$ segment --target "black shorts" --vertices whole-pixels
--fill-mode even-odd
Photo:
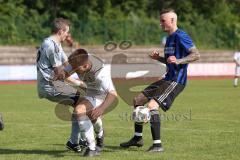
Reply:
[[[185,87],[186,86],[176,83],[178,82],[170,81],[160,80],[158,81],[153,83],[143,90],[142,92],[149,100],[154,99],[164,111],[167,111],[171,106],[174,100],[178,95]]]
[[[76,95],[72,97],[69,97],[72,99],[74,103],[73,102],[73,106],[74,108],[80,98],[80,94],[78,93],[76,93]]]
[[[62,104],[69,105],[73,107],[75,107],[75,106],[79,100],[80,98],[80,94],[78,93],[75,94],[67,95],[60,94],[56,96],[49,95],[48,94],[45,98],[53,102]]]

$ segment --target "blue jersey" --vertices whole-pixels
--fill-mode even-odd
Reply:
[[[166,42],[164,50],[164,54],[166,61],[169,56],[175,56],[177,60],[185,57],[189,55],[189,49],[195,46],[189,35],[183,31],[179,29],[178,28],[175,32],[168,36]],[[179,65],[167,63],[166,65],[167,67],[167,72],[165,76],[164,80],[173,81],[183,85],[186,85],[187,79],[187,70],[188,64],[179,64]]]

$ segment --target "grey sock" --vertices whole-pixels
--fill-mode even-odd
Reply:
[[[78,122],[76,117],[73,115],[72,120],[72,126],[71,135],[70,139],[73,144],[78,144],[79,142],[79,136],[80,130]]]

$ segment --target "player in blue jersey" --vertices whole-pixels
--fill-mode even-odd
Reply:
[[[147,106],[149,108],[151,115],[150,121],[153,144],[148,150],[150,152],[162,152],[163,150],[160,137],[160,126],[159,107],[164,111],[169,110],[175,98],[182,92],[185,87],[187,80],[187,73],[188,63],[198,60],[201,57],[197,49],[189,35],[185,32],[177,27],[177,15],[174,10],[168,9],[164,10],[160,13],[160,24],[162,28],[168,35],[165,46],[164,51],[164,57],[161,57],[157,51],[153,51],[150,55],[151,58],[159,61],[166,64],[167,72],[164,78],[158,81],[153,83],[143,90],[139,95],[134,98],[134,107],[142,106],[148,103]],[[143,125],[135,122],[135,132],[133,138],[126,142],[120,144],[121,147],[127,148],[131,146],[135,146],[139,147],[143,146],[143,140],[142,135]]]

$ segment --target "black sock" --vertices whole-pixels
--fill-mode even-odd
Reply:
[[[135,130],[134,139],[138,140],[142,138],[143,126],[144,125],[140,123],[136,123],[135,121],[134,128]],[[139,106],[140,105],[134,105],[135,108]],[[137,134],[142,134],[140,135],[135,135]]]
[[[143,128],[143,124],[140,124],[135,122],[134,126],[135,130],[134,139],[136,139],[137,140],[142,138],[142,135],[136,135],[136,133],[142,134]]]
[[[161,146],[160,135],[160,119],[158,110],[152,110],[150,111],[151,117],[150,122],[151,126],[151,130],[152,136],[153,141],[155,141],[154,144],[154,146],[158,146],[159,148]]]

